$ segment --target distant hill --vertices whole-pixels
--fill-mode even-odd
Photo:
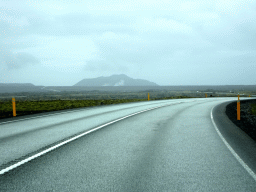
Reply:
[[[7,87],[14,86],[36,86],[31,83],[0,83],[0,86],[4,87],[2,86],[9,86]]]
[[[75,86],[160,86],[155,83],[146,80],[138,79],[134,79],[127,76],[123,74],[119,75],[113,75],[109,77],[101,77],[88,79],[84,79],[74,85]]]

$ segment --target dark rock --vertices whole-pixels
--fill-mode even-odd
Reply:
[[[233,123],[242,130],[249,136],[254,140],[256,141],[256,116],[252,114],[251,113],[251,104],[256,104],[256,100],[241,100],[240,103],[240,120],[237,120],[237,102],[233,102],[226,106],[226,114]]]

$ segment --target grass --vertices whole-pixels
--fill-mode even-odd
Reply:
[[[256,102],[255,104],[251,104],[252,110],[251,109],[252,114],[256,116]]]
[[[101,105],[101,103],[104,105],[119,103],[121,103],[141,101],[142,100],[135,100],[137,99],[130,100],[126,99],[128,100],[61,100],[41,101],[16,101],[16,111],[53,111],[66,109],[83,107],[96,106]],[[8,102],[1,103],[0,108],[0,112],[5,112],[12,111],[12,101]]]
[[[16,101],[16,116],[36,113],[41,112],[57,111],[59,110],[70,109],[86,107],[115,104],[122,103],[126,103],[143,101],[147,101],[147,99],[110,99],[108,100],[60,100],[38,101]],[[13,112],[12,101],[7,101],[9,102],[0,102],[0,118],[5,118],[13,116]],[[178,96],[176,97],[169,97],[161,98],[161,101],[163,99],[173,99],[184,98],[188,98],[190,97],[182,96]],[[154,100],[160,100],[160,99],[151,99]]]

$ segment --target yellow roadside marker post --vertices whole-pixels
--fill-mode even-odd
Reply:
[[[205,96],[207,99],[207,94],[205,92]]]
[[[16,116],[16,111],[15,98],[12,98],[13,112],[13,116]]]
[[[150,96],[148,92],[148,102],[150,100]]]
[[[237,108],[237,120],[240,120],[240,102],[239,95],[238,95]]]

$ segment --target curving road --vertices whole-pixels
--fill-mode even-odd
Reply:
[[[237,98],[206,98],[204,99],[184,99],[142,102],[107,106],[93,107],[62,112],[51,112],[44,115],[40,114],[14,118],[10,121],[0,120],[0,191],[122,191],[243,191],[256,191],[256,143],[230,122],[224,114],[225,104]]]

